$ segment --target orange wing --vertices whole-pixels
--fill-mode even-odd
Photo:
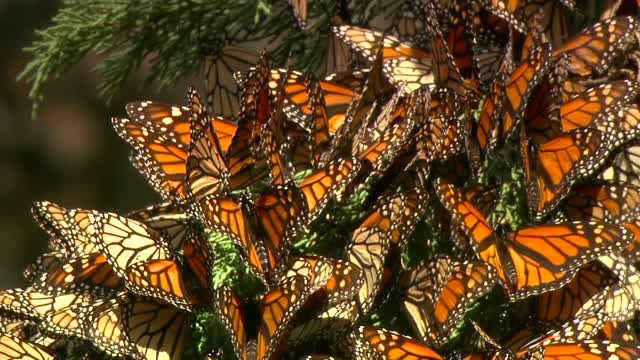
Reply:
[[[554,57],[564,53],[571,54],[570,58],[569,71],[577,75],[584,76],[588,76],[594,74],[600,74],[608,69],[616,56],[622,53],[632,45],[636,40],[634,35],[638,30],[638,22],[632,17],[625,16],[608,19],[595,24],[590,28],[583,31],[568,41],[562,46],[553,52]]]
[[[606,133],[610,131],[613,133],[622,132],[618,119],[618,112],[636,96],[638,92],[638,88],[633,81],[623,80],[619,80],[593,88],[587,90],[583,93],[578,95],[563,103],[560,109],[561,130],[566,132],[574,129],[587,127],[596,128]],[[633,124],[627,131],[633,131],[637,125]],[[610,123],[612,120],[615,124]],[[612,115],[615,119],[611,119]]]
[[[586,341],[571,343],[557,343],[546,345],[542,345],[540,349],[532,350],[529,354],[536,352],[540,352],[541,359],[550,360],[560,360],[570,358],[580,360],[594,360],[617,359],[622,359],[629,360],[639,358],[640,352],[636,346],[620,344],[605,340],[586,340]]]
[[[606,183],[604,184],[590,184],[574,187],[573,191],[563,202],[560,207],[565,216],[570,220],[575,221],[597,221],[619,223],[625,223],[633,220],[640,216],[640,188],[629,184],[619,183]]]
[[[526,25],[520,17],[518,11],[525,1],[520,0],[481,0],[479,3],[486,7],[494,14],[506,21],[517,30],[522,33],[526,33],[527,29]]]
[[[247,360],[245,351],[247,339],[244,314],[240,298],[228,287],[217,289],[214,305],[215,310],[217,314],[222,321],[226,328],[231,340],[235,354],[238,359]]]
[[[53,352],[48,349],[25,340],[18,337],[2,334],[4,335],[0,335],[0,354],[3,358],[11,360],[15,359],[40,360],[54,360],[55,358]]]
[[[123,308],[123,315],[120,320],[123,324],[129,341],[134,343],[137,351],[143,358],[151,360],[172,359],[181,360],[190,331],[191,318],[188,313],[163,302],[156,302],[143,297],[135,297],[130,295],[121,301]]]
[[[435,261],[422,263],[408,273],[404,281],[406,288],[405,292],[404,309],[421,340],[431,344],[440,345],[448,340],[452,331],[459,322],[467,309],[474,301],[489,291],[497,280],[491,268],[482,261],[459,263],[451,261],[447,258],[441,258]]]
[[[227,165],[230,175],[230,187],[234,189],[246,187],[262,178],[267,172],[266,165],[258,156],[260,152],[259,145],[264,127],[272,112],[272,107],[269,88],[269,70],[268,59],[263,54],[257,68],[250,70],[243,88],[240,115],[238,121],[238,126],[234,134],[226,156]]]
[[[532,52],[529,57],[521,62],[511,74],[506,83],[505,90],[504,115],[501,130],[502,139],[507,139],[516,128],[522,117],[528,103],[529,98],[535,89],[547,75],[550,69],[551,48],[549,44],[543,44],[541,47]]]
[[[460,225],[470,239],[472,246],[480,258],[496,269],[498,276],[506,286],[512,299],[517,299],[552,290],[566,284],[581,265],[601,255],[623,249],[631,240],[631,232],[622,227],[613,224],[582,222],[536,226],[524,228],[508,235],[506,239],[498,239],[486,219],[471,201],[464,200],[458,190],[440,178],[436,183],[437,193],[441,201]]]
[[[607,156],[612,150],[605,134],[595,129],[576,129],[558,136],[540,145],[534,155],[529,151],[528,146],[523,144],[523,157],[525,161],[526,180],[528,185],[529,207],[532,214],[539,219],[543,217],[558,204],[560,200],[566,196],[575,181],[589,175],[605,161]]]
[[[177,107],[148,101],[127,104],[127,111],[132,120],[127,119],[113,118],[112,123],[118,135],[130,144],[134,150],[131,157],[132,163],[147,179],[157,192],[161,194],[164,199],[182,201],[186,199],[186,190],[185,186],[187,153],[191,142],[191,126],[189,117],[190,109],[183,107]],[[225,136],[226,150],[229,135],[235,131],[235,125],[222,118],[209,119],[218,133]]]
[[[194,275],[192,270],[182,266],[174,260],[152,260],[137,263],[129,268],[128,286],[136,293],[164,300],[175,306],[186,310],[191,311],[196,307],[200,307],[209,303],[209,279]]]
[[[537,299],[536,305],[537,309],[537,319],[544,324],[551,325],[559,323],[565,323],[571,321],[579,310],[583,307],[585,303],[591,300],[608,286],[614,284],[614,279],[611,275],[611,272],[596,261],[589,264],[579,270],[571,281],[561,288],[540,295]]]
[[[97,253],[81,256],[67,262],[57,257],[57,261],[44,263],[49,257],[40,257],[30,270],[39,275],[33,282],[33,288],[37,290],[44,291],[53,294],[57,294],[67,292],[72,289],[84,293],[104,295],[105,294],[112,294],[122,288],[122,281],[113,270],[104,255]]]
[[[248,206],[245,201],[238,201],[234,199],[225,197],[210,196],[200,201],[198,205],[203,218],[204,225],[216,231],[227,234],[239,249],[245,260],[255,273],[259,275],[267,273],[266,256],[261,249],[261,245],[254,232],[255,224]]]
[[[311,294],[309,291],[309,280],[305,277],[298,276],[285,279],[262,298],[258,304],[260,315],[260,322],[258,326],[258,334],[256,346],[256,359],[269,359],[283,350],[283,334],[289,329],[290,323],[295,314],[301,309],[308,299]]]
[[[213,117],[212,120],[214,130],[218,138],[220,145],[222,151],[227,153],[232,139],[234,135],[237,128],[236,124],[223,118],[219,117]]]
[[[307,223],[304,199],[297,188],[293,187],[276,187],[275,189],[259,196],[255,201],[254,205],[257,221],[264,234],[263,238],[262,247],[266,261],[264,264],[269,274],[273,275],[279,264],[283,263],[290,249],[292,240],[296,235],[298,229],[302,226]]]
[[[381,358],[388,359],[410,359],[439,360],[443,359],[440,355],[433,350],[410,338],[402,335],[398,333],[381,328],[377,328],[360,326],[355,330],[354,337],[354,351],[357,359]]]
[[[386,61],[400,57],[425,58],[431,55],[421,50],[401,42],[393,36],[385,36],[379,32],[349,25],[342,25],[332,29],[340,38],[354,50],[360,54],[370,62],[374,62],[378,51],[382,44],[383,60]]]
[[[191,88],[189,92],[189,96],[191,128],[191,143],[189,148],[186,168],[187,174],[186,178],[188,195],[191,201],[196,201],[208,195],[219,194],[228,189],[229,175],[220,145],[211,120],[195,89]]]
[[[358,161],[354,159],[339,159],[314,172],[303,180],[299,185],[299,187],[305,197],[307,206],[309,219],[314,219],[322,210],[331,197],[338,196],[357,174],[360,166]]]

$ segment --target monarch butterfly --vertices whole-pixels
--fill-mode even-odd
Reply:
[[[309,77],[297,71],[280,69],[271,69],[269,77],[269,86],[272,96],[276,97],[277,93],[281,91],[284,95],[285,105],[285,111],[290,121],[294,121],[304,128],[306,128],[306,122],[299,120],[305,118],[310,112],[311,107],[310,103],[309,82]],[[330,78],[329,79],[319,80],[318,84],[326,102],[328,116],[343,116],[349,104],[359,96],[354,90],[341,84]]]
[[[190,328],[190,319],[188,314],[168,304],[147,298],[124,293],[117,297],[95,304],[87,320],[87,331],[93,344],[100,349],[113,356],[128,356],[137,359],[156,360],[181,359]]]
[[[613,61],[619,54],[623,53],[636,41],[633,34],[637,31],[638,25],[636,20],[632,17],[624,16],[609,19],[599,22],[575,36],[553,52],[553,56],[566,53],[571,55],[568,70],[572,73],[581,76],[597,75],[606,71],[611,65]]]
[[[294,165],[288,162],[286,165],[282,154],[287,146],[285,140],[284,125],[285,117],[283,107],[283,97],[280,93],[274,107],[273,112],[264,129],[262,139],[262,144],[263,150],[266,155],[270,170],[270,175],[271,185],[283,185],[292,181],[292,171],[289,167]],[[289,138],[288,140],[293,140]]]
[[[597,304],[600,300],[602,292],[614,283],[614,278],[609,270],[598,261],[594,261],[577,271],[573,279],[564,286],[558,289],[542,294],[537,298],[536,303],[537,320],[543,324],[557,324],[558,322],[565,323],[570,321],[575,318],[577,312],[588,303]]]
[[[449,42],[450,38],[442,33],[441,28],[436,16],[437,10],[435,5],[431,2],[426,3],[427,18],[426,22],[430,38],[430,42],[433,60],[433,65],[436,81],[436,85],[453,90],[463,99],[466,99],[471,89],[465,84],[459,68],[455,56],[460,54],[455,47],[455,42]],[[465,65],[471,66],[471,62],[462,59],[458,59]],[[469,45],[465,50],[470,51],[471,47]],[[460,7],[453,6],[454,11]],[[455,31],[453,30],[454,24],[450,30]],[[461,55],[465,57],[467,53]]]
[[[83,339],[85,337],[84,326],[84,319],[94,300],[91,296],[74,293],[52,295],[35,291],[31,289],[18,289],[13,289],[3,290],[0,294],[2,301],[2,309],[9,313],[28,320],[36,322],[41,329],[48,333]]]
[[[88,234],[83,231],[78,231],[75,223],[68,221],[68,210],[60,205],[47,201],[35,202],[31,209],[31,214],[41,228],[50,235],[50,248],[64,257],[75,257],[93,254],[97,252],[97,247],[89,240],[92,234]]]
[[[512,46],[511,41],[513,37],[510,34],[510,29],[507,22],[475,4],[469,5],[470,25],[470,29],[472,34],[473,48],[473,58],[475,66],[477,69],[477,76],[481,89],[486,89],[494,80],[501,63],[504,62],[504,56],[510,51]]]
[[[427,166],[443,155],[444,145],[445,140],[449,127],[454,120],[457,110],[454,104],[454,97],[446,91],[437,91],[431,94],[431,102],[428,114],[429,119],[426,125],[418,128],[416,138],[416,150],[415,161],[419,160],[425,162],[424,166]],[[419,102],[416,106],[420,106]],[[441,157],[446,159],[446,156]]]
[[[638,339],[635,331],[632,326],[630,322],[611,321],[607,321],[604,325],[599,336],[595,337],[603,339],[621,343],[638,343]]]
[[[560,120],[561,130],[566,132],[578,128],[593,127],[607,133],[612,133],[612,143],[617,146],[634,138],[637,133],[638,122],[640,118],[640,113],[636,106],[627,106],[640,90],[635,82],[625,80],[621,80],[589,89],[585,93],[576,96],[563,103],[560,109]],[[621,136],[615,133],[617,129]]]
[[[184,251],[185,260],[184,265],[174,260],[149,260],[136,263],[128,268],[127,286],[139,293],[164,300],[174,305],[189,311],[202,307],[206,307],[210,302],[210,291],[209,284],[211,263],[208,249],[203,249],[202,240],[193,239],[185,244]]]
[[[391,36],[384,36],[376,31],[345,25],[339,27],[335,27],[333,31],[354,50],[363,56],[370,62],[375,64],[379,51],[381,55],[382,68],[387,79],[392,83],[402,87],[403,91],[409,93],[424,85],[435,86],[436,78],[432,71],[433,65],[433,55],[404,43]]]
[[[53,295],[69,291],[100,296],[106,296],[119,290],[122,286],[120,279],[113,271],[110,265],[87,234],[76,229],[73,223],[66,221],[68,210],[56,204],[48,202],[36,202],[32,208],[32,214],[37,221],[52,234],[58,234],[57,245],[53,252],[43,255],[25,270],[25,277],[32,283],[32,287],[36,290],[43,291]]]
[[[352,139],[358,131],[366,131],[366,129],[360,130],[364,127],[368,127],[369,121],[380,102],[380,98],[386,98],[392,94],[393,90],[393,86],[383,74],[382,48],[380,47],[377,52],[378,56],[367,75],[366,85],[359,99],[349,107],[344,123],[335,135],[331,148],[323,157],[321,164],[326,164],[328,161],[342,157],[347,157],[352,155],[353,142]]]
[[[550,60],[551,48],[549,44],[544,44],[532,52],[528,58],[524,60],[516,67],[507,80],[505,86],[504,116],[501,128],[501,135],[506,139],[516,128],[524,113],[529,98],[534,90],[548,73],[550,68]]]
[[[521,20],[517,11],[522,5],[523,1],[519,0],[483,0],[478,2],[497,16],[505,20],[513,27],[521,33],[526,33],[527,28],[526,23],[522,18]]]
[[[566,84],[568,75],[566,69],[566,65],[568,61],[568,56],[562,56],[555,61],[555,65],[547,77],[541,84],[533,95],[525,111],[523,124],[530,142],[537,146],[551,139],[561,133],[560,127],[561,117],[561,112],[560,108],[564,100],[563,84]],[[569,109],[569,107],[565,107],[565,111]]]
[[[640,352],[636,346],[620,344],[605,340],[586,340],[579,342],[562,342],[547,344],[543,344],[523,355],[526,359],[545,360],[559,360],[570,356],[577,359],[610,359],[614,358],[625,359],[632,359],[640,356]]]
[[[173,203],[158,203],[141,209],[137,209],[129,212],[124,215],[127,218],[142,222],[159,233],[163,234],[162,238],[168,242],[170,250],[181,254],[185,244],[189,238],[195,236],[193,233],[197,230],[189,216],[186,209]]]
[[[560,129],[551,132],[561,132],[556,136],[542,134],[541,138],[552,137],[539,145],[536,156],[530,153],[524,136],[521,140],[527,180],[531,188],[529,201],[531,210],[539,219],[551,209],[567,194],[570,187],[576,180],[589,174],[604,163],[608,155],[617,147],[638,133],[640,114],[635,106],[623,106],[630,96],[634,96],[638,89],[632,82],[620,81],[598,87],[563,104],[560,110]],[[574,152],[579,149],[579,153]]]
[[[383,134],[389,130],[390,125],[394,124],[401,120],[405,119],[411,107],[409,105],[413,100],[411,96],[406,96],[401,92],[396,92],[391,97],[382,107],[377,115],[375,112],[375,105],[371,104],[367,114],[360,121],[357,128],[353,128],[352,138],[349,145],[350,149],[350,153],[357,154],[363,151],[375,140],[381,138]]]
[[[224,323],[231,338],[235,354],[240,359],[274,359],[286,344],[284,337],[292,319],[303,306],[312,294],[309,290],[309,279],[303,276],[294,276],[285,279],[263,296],[258,303],[258,319],[246,318],[247,313],[243,311],[241,301],[230,288],[222,288],[218,290],[215,302],[216,311]],[[254,327],[257,323],[257,338],[253,339],[248,331]]]
[[[307,208],[307,217],[314,220],[318,214],[323,210],[329,200],[334,197],[340,197],[346,186],[356,177],[360,170],[360,162],[355,159],[350,158],[334,160],[305,178],[298,186],[304,197]]]
[[[619,282],[611,286],[604,294],[605,299],[603,303],[594,302],[585,304],[576,314],[580,317],[585,317],[600,313],[605,315],[607,320],[627,321],[633,318],[637,310],[640,309],[640,274],[632,264],[624,258],[617,256],[604,256],[599,258],[600,261],[619,277]]]
[[[396,109],[388,115],[383,113],[379,117],[380,121],[375,125],[374,132],[378,129],[382,129],[383,133],[379,137],[372,139],[372,142],[362,141],[363,145],[367,145],[366,149],[358,154],[358,157],[377,172],[382,173],[389,164],[392,159],[405,148],[410,139],[409,138],[418,120],[416,114],[417,109],[424,106],[424,95],[427,93],[422,90],[409,94],[408,98],[398,103],[392,103],[392,108]]]
[[[24,359],[25,360],[54,360],[55,358],[53,352],[41,346],[29,342],[18,337],[4,334],[0,334],[0,356],[5,359],[12,360]]]
[[[426,6],[424,1],[418,1],[416,2],[401,2],[399,8],[389,11],[395,14],[390,26],[387,30],[401,41],[406,42],[422,47],[426,44],[425,27],[424,17],[420,15],[420,11]]]
[[[545,26],[545,29],[550,28],[554,31],[559,20],[554,18],[559,14],[555,14],[557,2],[561,3],[566,7],[573,10],[575,8],[575,4],[573,0],[550,1],[537,1],[530,2],[518,0],[483,0],[479,2],[496,15],[506,21],[517,30],[525,35],[529,29],[531,22],[531,18],[537,14],[540,9],[544,9],[545,16],[550,24]]]
[[[556,289],[570,281],[580,265],[601,255],[621,249],[632,240],[630,231],[620,226],[605,223],[589,222],[580,222],[546,225],[523,228],[507,235],[506,239],[499,239],[492,227],[472,202],[465,200],[455,187],[442,179],[437,179],[435,183],[437,195],[442,203],[459,223],[471,241],[472,247],[481,259],[489,263],[496,271],[512,300],[518,299]]]
[[[410,358],[430,360],[435,359],[439,360],[443,358],[433,350],[410,338],[395,332],[381,328],[359,326],[352,335],[354,351],[357,359],[395,359]]]
[[[291,7],[295,20],[297,27],[301,30],[305,30],[307,25],[307,21],[308,11],[307,9],[308,5],[308,0],[288,0],[289,6]]]
[[[390,82],[400,87],[406,93],[410,93],[423,86],[427,86],[431,89],[435,88],[437,81],[434,72],[434,63],[432,57],[420,58],[398,57],[385,62],[384,65],[384,73]]]
[[[133,120],[117,118],[112,118],[112,124],[119,136],[130,144],[134,149],[131,158],[133,164],[147,179],[154,189],[166,199],[181,202],[186,201],[186,189],[185,182],[187,170],[186,165],[191,138],[191,127],[188,108],[171,106],[160,103],[146,101],[137,103],[131,103],[127,105],[127,112]],[[221,139],[222,148],[227,150],[231,137],[235,131],[235,124],[221,118],[209,118],[216,133]]]
[[[447,341],[453,329],[461,319],[468,306],[491,289],[497,280],[489,265],[483,262],[455,262],[446,257],[441,257],[429,262],[422,262],[405,275],[403,279],[404,294],[403,309],[407,315],[418,337],[424,342],[438,346]]]
[[[381,289],[381,285],[385,262],[390,246],[389,234],[390,230],[389,218],[383,216],[383,212],[378,210],[374,212],[364,219],[362,224],[354,232],[350,242],[347,247],[347,251],[349,254],[349,261],[360,268],[364,282],[360,288],[358,294],[358,301],[362,311],[368,311],[372,306],[376,296]]]
[[[80,232],[88,236],[97,248],[106,256],[114,271],[122,278],[126,278],[128,274],[126,270],[130,265],[140,261],[156,259],[165,259],[170,257],[170,251],[166,243],[158,239],[160,234],[143,223],[112,213],[103,213],[91,210],[73,209],[68,210],[65,217],[69,223],[75,224]]]
[[[244,259],[253,271],[265,282],[273,281],[280,264],[286,263],[286,258],[290,248],[292,239],[296,234],[298,228],[306,226],[307,218],[304,200],[299,190],[293,186],[278,186],[258,196],[251,205],[246,199],[236,199],[231,197],[209,196],[198,203],[198,214],[202,215],[202,220],[206,226],[229,235],[233,242],[239,247]]]
[[[545,333],[530,340],[517,349],[516,354],[518,358],[533,354],[538,355],[543,355],[545,346],[567,343],[565,344],[581,343],[587,340],[591,340],[603,327],[605,323],[604,316],[598,315],[584,318],[580,316],[558,326],[553,328]]]
[[[191,141],[186,162],[186,173],[187,195],[191,201],[196,201],[208,195],[221,193],[228,188],[229,178],[228,172],[221,148],[205,108],[201,101],[199,96],[195,89],[189,88],[189,97]]]
[[[309,302],[314,306],[326,309],[342,302],[350,300],[360,287],[362,283],[361,271],[356,265],[347,261],[331,258],[327,258],[315,256],[294,257],[286,267],[281,279],[298,276],[303,276],[309,279],[309,291],[314,293]]]
[[[474,140],[480,149],[485,151],[491,147],[496,143],[498,135],[499,122],[502,115],[505,90],[509,72],[514,68],[511,42],[505,47],[505,53],[494,76],[489,92],[482,105],[477,124],[474,125]]]
[[[99,253],[85,255],[70,259],[62,257],[57,253],[51,253],[38,258],[34,264],[30,266],[28,279],[32,284],[33,289],[54,295],[72,291],[102,297],[114,294],[123,287],[123,283],[113,270],[105,257]]]
[[[358,301],[361,311],[368,311],[372,306],[376,296],[383,288],[383,274],[388,254],[391,249],[396,252],[403,248],[409,236],[425,210],[423,206],[424,199],[421,190],[413,189],[402,193],[389,194],[381,199],[379,203],[368,215],[364,217],[357,229],[353,232],[351,240],[347,246],[347,251],[349,255],[349,261],[359,267],[362,271],[363,283],[359,290]]]
[[[479,339],[483,344],[498,350],[494,355],[493,359],[500,359],[500,357],[508,359],[513,357],[509,349],[501,345],[490,335],[483,329],[475,321],[471,320],[469,321],[474,329],[479,335]],[[503,353],[507,354],[509,355],[503,355]]]
[[[474,56],[474,41],[471,27],[471,18],[469,4],[466,0],[457,0],[452,2],[448,18],[448,31],[446,31],[446,40],[448,48],[463,78],[471,78],[477,71],[475,67]]]
[[[494,211],[498,194],[497,187],[491,187],[472,186],[461,189],[463,198],[474,203],[481,212],[487,216],[488,216]],[[442,209],[444,220],[448,220],[450,224],[449,229],[451,233],[451,239],[460,250],[470,250],[470,247],[466,238],[466,236],[460,225],[455,219],[450,219],[450,215],[446,213],[446,209]],[[446,221],[439,221],[442,223],[446,223]]]
[[[313,76],[309,76],[306,82],[306,89],[309,100],[310,110],[312,125],[312,142],[309,149],[312,166],[315,166],[320,160],[322,155],[329,149],[331,137],[330,128],[330,121],[328,111],[320,84]]]
[[[578,179],[589,175],[605,162],[607,156],[611,151],[610,136],[596,129],[576,129],[563,133],[540,145],[535,153],[532,153],[527,139],[523,128],[521,132],[521,150],[525,165],[525,178],[528,185],[528,201],[531,214],[538,219],[542,218],[558,204],[560,200],[567,195],[571,187]]]
[[[233,76],[236,71],[244,71],[257,62],[258,58],[255,53],[241,47],[233,46],[225,46],[217,50],[207,57],[207,70],[204,83],[207,107],[209,114],[220,116],[229,119],[234,119],[238,114],[240,107],[238,98],[240,90]]]
[[[640,157],[640,144],[636,141],[632,141],[611,154],[604,168],[597,176],[600,179],[609,181],[610,180],[631,184],[636,186],[640,186]]]
[[[175,259],[175,255],[168,246],[168,240],[164,240],[161,233],[144,223],[114,214],[87,210],[71,210],[68,216],[78,221],[83,218],[95,232],[94,242],[117,276],[125,281],[125,285],[133,291],[144,295],[158,298],[190,311],[196,306],[206,305],[209,288],[209,271],[212,259],[209,248],[204,238],[194,233],[185,241],[181,250],[185,261],[184,266]]]
[[[359,311],[356,299],[349,299],[341,302],[329,307],[321,307],[320,312],[314,312],[312,316],[309,320],[302,321],[290,330],[288,342],[290,347],[298,346],[303,343],[307,342],[311,339],[317,340],[319,339],[343,343],[344,341],[343,335],[345,330],[350,328],[359,317]]]
[[[333,271],[331,276],[321,291],[321,296],[324,300],[325,306],[330,305],[339,304],[353,298],[355,294],[362,285],[363,280],[360,269],[355,264],[345,261],[336,261],[333,265]]]
[[[186,313],[167,304],[139,297],[124,303],[124,311],[123,324],[130,340],[136,345],[136,349],[147,359],[180,359],[190,330],[190,316]]]
[[[519,11],[522,18],[526,19],[529,34],[533,31],[539,32],[539,37],[552,44],[553,48],[557,48],[564,44],[570,34],[570,15],[576,12],[576,5],[574,0],[546,1],[548,0],[535,0],[526,2]]]
[[[334,264],[337,264],[335,259],[326,258],[318,256],[302,256],[300,257],[293,257],[283,271],[284,273],[279,277],[282,279],[300,276],[307,278],[309,284],[308,288],[310,292],[315,293],[325,286],[334,273]]]
[[[612,222],[622,224],[631,222],[640,215],[639,209],[640,199],[640,188],[626,183],[607,182],[581,185],[573,188],[572,193],[560,204],[560,209],[567,218],[574,221],[595,221]]]
[[[87,335],[95,347],[112,356],[130,356],[138,359],[142,356],[138,354],[134,344],[130,341],[123,322],[124,312],[124,307],[123,303],[129,300],[125,293],[121,293],[116,297],[96,302],[87,317],[86,329]]]
[[[353,54],[348,46],[340,40],[336,33],[329,28],[327,36],[326,51],[326,59],[320,66],[319,73],[328,77],[332,74],[350,72],[352,66],[354,62]],[[333,17],[330,22],[330,26],[337,25],[342,25],[344,22],[342,18],[338,15]]]
[[[405,57],[420,59],[430,57],[429,53],[404,43],[392,36],[385,36],[379,32],[359,27],[347,25],[333,27],[332,31],[352,49],[356,51],[368,61],[372,63],[376,60],[377,54],[380,48],[382,48],[382,60],[385,62],[396,58]]]
[[[226,164],[230,174],[230,188],[235,189],[245,187],[261,179],[267,172],[266,163],[261,159],[255,157],[260,153],[259,142],[265,125],[272,111],[272,106],[269,88],[269,61],[265,53],[263,54],[256,68],[249,70],[243,89],[241,100],[241,108],[238,123],[238,127],[233,137],[228,151],[226,155]]]

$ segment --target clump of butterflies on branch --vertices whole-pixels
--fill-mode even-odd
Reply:
[[[86,359],[108,356],[152,360],[194,358],[190,337],[198,314],[212,314],[222,330],[218,347],[197,350],[207,358],[270,359],[639,359],[640,345],[633,322],[640,305],[640,147],[638,4],[633,1],[612,1],[601,17],[572,32],[565,22],[585,10],[571,0],[420,0],[403,4],[391,31],[341,24],[331,28],[336,41],[349,52],[351,68],[326,78],[271,65],[267,52],[237,72],[227,90],[209,89],[203,98],[191,87],[186,107],[145,101],[127,104],[127,118],[112,118],[116,133],[132,147],[130,161],[162,198],[160,203],[125,214],[62,206],[46,200],[33,205],[32,215],[49,237],[49,250],[24,271],[29,287],[0,291],[0,359],[53,359],[72,344],[87,350]],[[260,286],[254,297],[242,282],[212,286],[217,256],[211,233],[227,236]],[[293,246],[297,240],[334,221],[333,211],[363,192],[362,210],[329,252]],[[239,112],[221,117],[221,107],[235,98],[231,88],[238,87]],[[509,202],[519,204],[509,191],[519,191],[523,210],[519,221],[506,210]],[[306,26],[306,2],[292,4],[300,27]],[[441,235],[438,241],[423,238],[425,233]]]

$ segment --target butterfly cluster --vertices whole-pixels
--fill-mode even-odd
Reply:
[[[132,147],[130,161],[162,198],[160,203],[125,214],[63,206],[47,201],[34,203],[32,215],[49,237],[49,250],[23,272],[30,287],[0,291],[0,359],[53,359],[72,348],[90,349],[86,357],[107,356],[154,360],[183,358],[196,315],[210,313],[223,325],[226,347],[213,349],[205,358],[274,359],[281,357],[311,359],[640,359],[640,344],[633,323],[640,300],[640,175],[638,88],[640,20],[624,13],[636,3],[610,8],[601,20],[573,34],[560,25],[581,8],[571,0],[455,0],[444,2],[418,0],[404,3],[388,33],[354,25],[333,26],[332,35],[351,51],[356,68],[318,80],[313,74],[274,67],[265,52],[251,68],[226,81],[239,92],[239,111],[230,117],[212,115],[222,103],[203,100],[195,89],[189,89],[186,107],[146,101],[127,104],[127,117],[111,119],[117,134]],[[211,232],[227,237],[263,291],[253,298],[242,283],[212,284],[218,253]],[[333,248],[296,247],[296,241],[332,221],[332,213],[351,198],[364,193],[361,213]],[[492,323],[478,311],[490,295],[501,310],[517,308],[510,332],[502,321]],[[526,193],[519,220],[506,211],[511,197],[508,184]],[[300,28],[306,27],[306,2],[293,2]],[[428,227],[440,240],[420,238],[419,227]],[[470,338],[460,338],[465,329],[472,329]],[[313,234],[319,244],[325,234]]]

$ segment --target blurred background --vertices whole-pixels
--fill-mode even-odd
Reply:
[[[130,101],[152,99],[177,104],[185,104],[188,81],[164,92],[151,89],[141,90],[136,78],[132,78],[124,91],[109,104],[97,96],[98,76],[90,71],[98,58],[88,59],[60,78],[49,83],[38,118],[31,118],[31,103],[28,97],[29,84],[15,80],[32,57],[22,51],[34,40],[34,31],[47,27],[63,1],[39,0],[16,1],[0,0],[0,28],[3,35],[0,45],[0,153],[0,222],[0,289],[25,285],[21,275],[23,269],[45,251],[47,238],[32,219],[29,209],[35,200],[50,200],[68,208],[79,207],[113,211],[129,211],[160,200],[128,161],[129,147],[112,131],[110,116],[125,116],[124,104]]]

